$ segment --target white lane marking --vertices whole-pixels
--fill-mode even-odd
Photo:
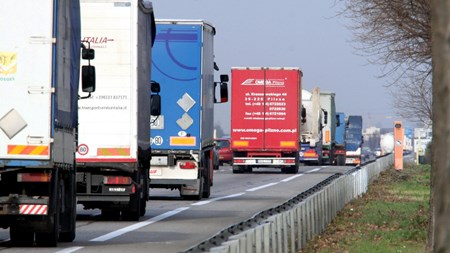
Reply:
[[[292,180],[296,178],[305,175],[303,174],[297,174],[299,175],[295,175],[285,179],[281,180],[281,182],[287,182]]]
[[[240,196],[246,193],[244,192],[240,192],[242,193],[238,193],[226,196],[215,198],[203,201],[200,201],[192,204],[190,205],[197,206],[208,204],[212,202],[224,199],[236,197]]]
[[[255,191],[268,187],[278,184],[278,182],[276,183],[271,183],[257,187],[245,190],[248,191],[250,192]]]
[[[162,220],[179,213],[188,209],[190,208],[188,207],[183,207],[161,214],[146,221],[140,222],[109,233],[99,237],[90,240],[90,241],[101,242],[106,241],[119,236],[126,233],[133,231],[156,222]]]
[[[54,253],[71,253],[79,250],[85,248],[83,247],[69,247],[71,248],[62,249],[64,250],[57,251]]]
[[[316,169],[311,169],[311,170],[304,172],[306,173],[310,173],[315,172],[321,170],[321,168],[314,168]]]

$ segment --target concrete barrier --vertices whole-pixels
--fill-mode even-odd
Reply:
[[[338,211],[342,210],[347,203],[352,200],[360,197],[366,192],[370,183],[379,176],[382,171],[392,166],[393,162],[393,154],[379,158],[375,161],[356,168],[341,176],[335,179],[325,186],[319,191],[315,192],[292,207],[287,210],[271,216],[256,226],[240,233],[231,236],[219,246],[211,248],[206,252],[223,253],[280,253],[297,252],[307,245],[305,244],[316,235],[324,231],[326,227],[336,216]]]

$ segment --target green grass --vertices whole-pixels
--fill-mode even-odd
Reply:
[[[394,253],[425,252],[429,215],[430,171],[430,165],[410,165],[402,171],[396,171],[391,168],[382,173],[379,178],[371,184],[367,193],[360,198],[349,203],[327,227],[325,232],[317,236],[300,252],[305,253],[334,253],[338,252],[353,253],[365,252],[372,253]]]

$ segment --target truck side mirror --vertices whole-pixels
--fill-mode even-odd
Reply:
[[[85,92],[94,92],[95,90],[95,84],[96,80],[95,71],[95,67],[90,65],[86,66],[82,66],[82,91]]]
[[[214,82],[214,94],[215,92],[214,99],[214,103],[223,103],[228,102],[228,87],[227,83],[229,80],[228,75],[220,75],[220,82]],[[221,84],[219,86],[220,100],[217,100],[216,95],[216,90],[217,84]]]
[[[151,92],[154,93],[159,93],[160,91],[160,84],[154,81],[152,81],[151,84]]]
[[[87,60],[93,60],[95,57],[95,50],[90,48],[83,48],[82,51],[82,59]]]
[[[302,105],[301,114],[301,121],[302,123],[306,123],[307,119],[306,121],[306,110]]]
[[[160,116],[161,114],[161,96],[158,94],[152,94],[151,97],[151,107],[150,114],[153,116]]]
[[[151,94],[150,100],[151,98],[150,107],[150,114],[153,116],[160,116],[161,114],[161,97],[158,93],[160,92],[160,85],[159,83],[152,80],[151,83],[151,92],[157,94]]]
[[[87,41],[81,41],[81,46],[82,50],[81,55],[82,59],[87,60],[88,60],[88,65],[86,65],[82,66],[81,73],[81,82],[82,90],[83,92],[87,92],[90,94],[87,96],[79,96],[79,99],[85,99],[90,97],[91,93],[95,91],[96,78],[95,67],[90,64],[90,61],[94,59],[95,57],[95,50],[90,48],[90,43]],[[85,42],[87,44],[87,48],[85,44]]]
[[[327,111],[322,109],[324,114],[324,125],[327,125],[328,121],[328,112]]]
[[[229,76],[225,74],[221,74],[223,75],[220,75],[220,82],[223,83],[229,82]]]
[[[227,83],[221,83],[220,86],[220,103],[223,103],[228,102],[228,88]]]
[[[336,125],[339,127],[341,124],[340,120],[340,116],[338,115],[336,115]]]

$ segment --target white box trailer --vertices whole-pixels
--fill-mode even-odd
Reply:
[[[108,0],[97,1],[81,0],[81,9],[82,39],[88,42],[96,51],[96,94],[88,99],[81,101],[79,105],[79,139],[77,157],[77,192],[78,202],[86,209],[100,208],[104,216],[117,217],[121,214],[125,219],[136,220],[145,213],[146,203],[149,194],[148,173],[150,158],[150,121],[151,49],[154,38],[155,27],[152,2],[143,0],[138,1],[126,0],[122,1]]]
[[[77,110],[80,69],[80,55],[81,47],[79,2],[66,0],[20,0],[3,0],[1,4],[2,12],[0,18],[0,102],[0,227],[9,229],[12,245],[31,246],[35,243],[39,246],[56,246],[58,241],[73,241],[75,237],[76,213],[75,174],[75,152],[77,137]]]

